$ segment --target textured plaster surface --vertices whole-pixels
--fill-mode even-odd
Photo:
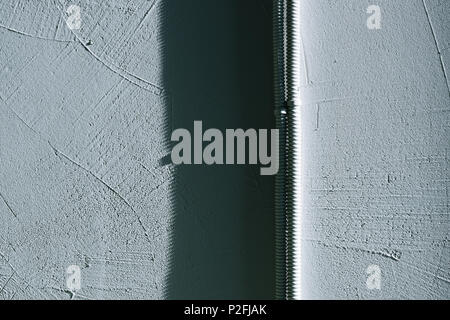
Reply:
[[[449,206],[450,172],[450,97],[448,84],[450,1],[410,0],[405,1],[317,0],[301,0],[302,62],[303,171],[303,294],[305,298],[396,299],[441,299],[450,297]],[[366,8],[373,3],[381,7],[381,30],[368,30]],[[371,264],[381,268],[381,290],[368,290],[366,269]]]
[[[203,166],[174,168],[170,163],[168,137],[174,126],[191,129],[194,120],[204,120],[204,126],[230,128],[271,128],[273,123],[271,100],[271,1],[211,0],[126,1],[5,0],[0,5],[0,299],[237,298],[271,298],[273,294],[273,179],[259,177],[259,167],[207,168]],[[81,290],[73,297],[66,285],[66,268],[77,264],[81,269]],[[71,31],[66,24],[67,8],[74,4],[81,8],[81,29]]]
[[[66,268],[71,265],[81,266],[82,290],[74,297],[83,299],[102,298],[162,298],[168,270],[170,202],[169,189],[173,179],[173,168],[158,163],[168,152],[165,142],[166,117],[165,100],[162,90],[159,5],[151,1],[80,1],[82,24],[81,30],[70,30],[65,23],[68,1],[11,1],[0,3],[0,123],[0,299],[66,299],[72,297],[66,286]]]
[[[271,105],[270,0],[124,1],[6,0],[0,6],[0,299],[72,299],[66,285],[66,267],[75,264],[82,268],[82,290],[73,298],[272,298],[273,289],[273,179],[259,177],[257,167],[172,167],[168,160],[167,132],[176,127],[191,128],[193,120],[203,120],[206,126],[220,128],[270,128],[273,124]],[[450,285],[449,222],[450,158],[450,102],[447,72],[450,64],[449,0],[376,0],[382,11],[382,30],[368,30],[366,8],[375,2],[363,0],[301,0],[302,49],[303,171],[303,293],[306,298],[449,298]],[[67,29],[65,9],[72,3],[81,7],[82,28],[78,30]],[[382,290],[368,290],[366,268],[375,263],[382,271]]]

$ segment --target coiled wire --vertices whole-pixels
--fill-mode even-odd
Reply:
[[[287,300],[292,299],[299,294],[295,291],[298,272],[295,261],[298,250],[295,237],[297,228],[300,228],[298,213],[299,203],[298,186],[300,156],[299,99],[299,34],[299,0],[274,0],[273,15],[274,91],[276,125],[279,132],[279,172],[276,177],[275,193],[275,225],[276,295],[276,299]]]

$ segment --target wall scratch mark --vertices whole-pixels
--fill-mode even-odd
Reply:
[[[13,273],[11,275],[5,283],[0,290],[0,294],[1,293],[5,292],[6,293],[5,289],[8,284],[12,278],[15,274],[15,271],[13,271]]]
[[[450,97],[450,86],[446,71],[446,70],[442,56],[437,39],[436,35],[430,16],[429,11],[425,3],[425,0],[422,0],[426,15],[431,31],[437,50],[439,57],[440,63],[444,76],[447,86],[449,95]]]
[[[139,215],[137,213],[131,204],[117,191],[100,178],[98,177],[91,171],[80,164],[73,160],[62,152],[52,146],[52,145],[48,140],[48,143],[51,148],[54,152],[57,157],[65,159],[84,171],[86,172],[98,181],[103,185],[123,202],[125,203],[127,207],[129,207],[136,217],[138,221],[144,232],[144,234],[149,242],[150,242],[150,238],[146,228],[144,226]]]
[[[134,31],[134,33],[142,26],[145,21],[147,17],[152,11],[156,4],[158,0],[154,0],[148,10],[147,10],[137,26]]]
[[[317,110],[316,115],[316,126],[315,131],[318,131],[319,130],[320,120],[320,104],[317,104],[316,106]]]
[[[152,93],[159,96],[163,93],[163,88],[160,86],[142,78],[119,67],[114,64],[103,59],[97,55],[85,44],[83,42],[77,34],[72,30],[70,30],[76,38],[78,43],[93,57],[111,71],[133,84],[139,87],[144,90]],[[64,13],[58,8],[62,17],[64,18]],[[148,86],[152,88],[152,90],[149,89]],[[58,3],[62,6],[61,2]]]
[[[309,71],[307,59],[307,55],[306,52],[302,35],[300,37],[301,45],[303,53],[304,66],[305,70],[305,75],[306,85],[310,85],[311,83],[309,77]]]
[[[14,216],[16,218],[18,218],[17,214],[14,212],[9,204],[6,200],[2,193],[0,191],[0,199],[1,197],[3,201],[9,210]]]
[[[400,261],[402,254],[402,252],[394,249],[378,249],[380,250],[373,249],[354,246],[334,244],[330,244],[320,240],[309,240],[305,239],[305,241],[308,241],[315,242],[325,247],[332,247],[345,250],[351,250],[358,251],[381,256],[390,259],[394,261]]]
[[[0,24],[0,28],[2,28],[8,31],[18,34],[22,36],[30,37],[36,39],[48,41],[64,43],[77,42],[76,40],[62,40],[49,38],[41,37],[33,35],[17,30]]]

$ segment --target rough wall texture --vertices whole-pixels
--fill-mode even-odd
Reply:
[[[75,264],[82,269],[82,288],[74,298],[270,298],[273,292],[272,179],[259,177],[257,168],[172,167],[168,162],[167,132],[174,127],[191,128],[193,120],[202,120],[211,128],[271,128],[270,0],[125,1],[7,0],[0,3],[0,299],[22,298],[67,299],[72,297],[66,286],[66,267]],[[304,205],[303,292],[305,298],[448,298],[450,273],[449,230],[450,101],[446,73],[450,63],[449,0],[377,0],[382,10],[382,30],[368,30],[366,8],[374,2],[363,0],[302,0],[303,76],[303,143]],[[382,270],[382,291],[366,289],[366,267],[375,264]],[[69,30],[66,25],[68,4],[80,5],[82,21],[81,30]]]
[[[165,140],[166,116],[165,97],[162,93],[160,42],[159,2],[146,1],[76,1],[82,9],[82,29],[70,30],[65,24],[67,1],[2,1],[0,5],[0,68],[1,72],[0,93],[0,297],[4,299],[17,298],[62,299],[72,297],[66,286],[66,268],[71,265],[79,265],[82,272],[82,288],[76,298],[162,298],[168,268],[170,207],[169,188],[173,178],[173,167],[160,165],[159,160],[167,154]]]
[[[22,298],[59,299],[73,298],[66,285],[66,268],[71,265],[81,266],[81,290],[75,295],[76,299],[113,298],[271,298],[273,294],[273,228],[272,217],[273,179],[259,177],[259,167],[206,168],[202,166],[173,168],[169,161],[168,135],[175,126],[191,129],[194,120],[203,120],[205,126],[220,128],[271,128],[273,122],[271,102],[271,2],[266,0],[167,0],[66,1],[62,0],[5,0],[0,5],[0,299]],[[73,3],[81,8],[81,29],[70,30],[66,24],[69,15],[66,11]]]
[[[303,117],[303,256],[303,294],[305,298],[345,298],[356,299],[385,298],[402,299],[450,297],[449,208],[450,168],[450,104],[448,79],[446,72],[450,66],[449,35],[450,1],[410,0],[400,1],[380,0],[376,1],[356,0],[301,0],[304,77],[302,91]],[[374,3],[381,7],[381,30],[368,30],[366,8]],[[381,290],[368,290],[366,269],[371,264],[381,268]]]

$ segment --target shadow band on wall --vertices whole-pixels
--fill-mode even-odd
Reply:
[[[272,1],[263,0],[191,0],[165,0],[164,17],[164,73],[171,129],[186,128],[192,132],[194,120],[201,120],[206,128],[217,128],[221,130],[228,128],[274,128],[272,88],[272,23],[271,19]],[[273,299],[275,290],[274,259],[274,178],[260,175],[259,166],[227,166],[185,165],[175,168],[176,183],[173,189],[173,213],[172,248],[166,295],[167,299]]]

